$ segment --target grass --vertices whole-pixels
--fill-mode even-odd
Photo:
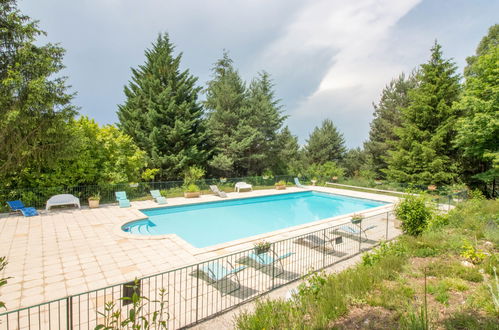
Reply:
[[[498,329],[499,312],[494,304],[488,285],[492,277],[493,268],[498,266],[499,245],[498,239],[499,213],[499,201],[474,200],[461,204],[448,214],[443,216],[419,237],[402,236],[395,242],[382,245],[363,258],[363,262],[340,273],[329,275],[313,274],[301,285],[298,297],[295,301],[269,300],[259,301],[254,312],[241,314],[235,321],[238,329],[256,329],[349,328],[353,327],[369,328],[366,324],[374,319],[373,308],[386,319],[397,324],[396,329],[426,329],[431,328],[454,329]],[[473,263],[470,255],[463,252],[465,243],[472,244],[474,249],[483,251],[486,257]]]

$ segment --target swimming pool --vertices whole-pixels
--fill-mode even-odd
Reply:
[[[385,205],[385,202],[349,197],[313,191],[302,192],[213,202],[141,210],[149,219],[135,221],[122,226],[122,230],[133,234],[146,235],[153,235],[176,234],[197,248],[201,248],[303,224],[314,221]]]

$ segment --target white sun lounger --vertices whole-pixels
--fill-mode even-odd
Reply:
[[[81,208],[79,198],[75,197],[74,195],[68,194],[61,194],[59,195],[55,195],[51,197],[50,198],[47,202],[46,205],[46,210],[48,211],[51,207],[55,206],[68,205],[72,205]]]
[[[237,182],[235,185],[235,191],[240,192],[240,190],[248,190],[252,191],[252,185],[245,182]]]

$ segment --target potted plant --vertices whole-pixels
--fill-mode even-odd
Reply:
[[[184,197],[187,198],[195,198],[200,197],[201,194],[200,189],[196,184],[191,184],[184,188]]]
[[[286,189],[286,182],[283,180],[281,180],[275,183],[275,189],[280,190],[282,190]]]
[[[227,180],[227,178],[223,177],[221,177],[220,180],[221,183],[225,183]]]
[[[267,252],[270,250],[271,244],[270,242],[267,242],[263,240],[254,244],[254,250],[256,254],[262,254]]]
[[[311,181],[312,185],[315,186],[318,180],[317,181],[317,177],[314,177]]]
[[[351,219],[351,222],[354,224],[360,224],[364,218],[364,215],[360,214],[354,214]]]
[[[97,208],[99,207],[100,199],[100,194],[98,191],[97,193],[93,195],[88,198],[89,208]]]

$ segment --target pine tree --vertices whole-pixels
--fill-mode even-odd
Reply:
[[[459,119],[457,125],[457,135],[454,141],[456,146],[463,151],[463,166],[465,171],[464,175],[468,183],[475,184],[477,179],[487,183],[492,183],[499,178],[499,25],[496,24],[489,29],[489,34],[482,39],[476,52],[476,56],[468,58],[469,66],[464,70],[466,79],[462,96],[458,102],[454,104],[455,110],[464,112],[464,117]]]
[[[38,28],[37,22],[20,12],[14,0],[1,0],[0,5],[0,169],[0,181],[2,186],[7,186],[11,183],[10,188],[21,183],[23,174],[39,173],[45,168],[73,155],[72,146],[73,136],[68,123],[78,111],[71,103],[74,94],[67,92],[66,77],[57,76],[64,67],[62,59],[66,50],[56,45],[50,44],[40,45],[36,38],[46,33]]]
[[[288,127],[286,125],[276,137],[276,151],[274,154],[274,164],[271,171],[276,174],[284,174],[297,175],[303,173],[303,163],[301,158],[300,149],[298,142],[298,138],[292,134]]]
[[[369,157],[368,161],[372,171],[374,171],[379,179],[385,177],[383,170],[387,168],[386,158],[388,155],[388,150],[392,150],[395,142],[399,139],[395,132],[396,128],[401,126],[401,108],[407,107],[409,102],[408,97],[408,91],[416,86],[416,80],[414,74],[407,78],[402,73],[398,78],[393,80],[383,89],[381,98],[378,104],[374,104],[374,118],[370,125],[369,140],[364,144],[364,148]]]
[[[248,173],[255,174],[260,174],[266,169],[274,168],[277,160],[275,154],[279,149],[276,139],[286,117],[282,115],[282,111],[278,100],[275,99],[272,83],[269,74],[265,72],[260,72],[258,78],[253,80],[249,86],[247,96],[248,118],[248,124],[258,132],[255,137],[251,146],[246,152],[246,159],[248,159]]]
[[[178,179],[187,168],[192,165],[205,166],[208,155],[206,141],[207,137],[203,119],[203,109],[198,100],[198,95],[200,88],[195,85],[197,80],[188,70],[180,71],[181,54],[174,56],[174,46],[170,41],[167,34],[160,34],[150,50],[145,51],[146,61],[136,69],[132,69],[132,79],[124,89],[126,100],[124,104],[119,106],[118,115],[120,121],[119,126],[124,132],[131,136],[140,148],[147,152],[149,167],[160,169],[157,178],[164,180]]]
[[[387,175],[390,180],[400,182],[407,182],[417,184],[448,184],[455,180],[459,172],[457,150],[453,146],[451,142],[455,134],[454,124],[460,112],[451,106],[458,98],[460,91],[459,76],[456,72],[456,66],[452,61],[444,59],[442,55],[441,47],[436,41],[434,46],[431,50],[431,58],[426,64],[422,64],[417,76],[418,83],[417,87],[409,91],[409,106],[402,108],[402,126],[396,130],[399,140],[395,142],[395,150],[389,152]]]
[[[213,158],[209,163],[212,168],[214,173],[226,176],[229,175],[239,175],[244,174],[240,165],[240,160],[242,157],[242,153],[248,146],[256,132],[250,131],[249,126],[242,122],[245,120],[245,106],[246,88],[245,84],[237,72],[232,65],[233,61],[229,57],[227,52],[224,52],[223,57],[216,62],[212,70],[213,74],[212,80],[208,82],[206,90],[206,100],[204,104],[207,110],[210,139],[210,143],[213,147],[215,154]],[[239,129],[244,125],[247,129]],[[248,137],[243,135],[248,133]]]
[[[207,98],[205,104],[208,111],[208,119],[212,144],[216,150],[216,154],[210,162],[216,173],[223,175],[260,175],[265,169],[269,169],[275,166],[276,138],[286,117],[282,113],[279,100],[275,98],[271,79],[268,73],[264,72],[260,73],[257,78],[252,80],[248,88],[232,65],[232,61],[226,52],[213,68],[213,79],[209,82],[206,90]]]
[[[325,119],[322,123],[321,127],[316,127],[310,135],[305,148],[308,160],[312,164],[323,164],[330,161],[334,161],[337,162],[342,160],[346,151],[344,136],[339,132],[331,120]]]

